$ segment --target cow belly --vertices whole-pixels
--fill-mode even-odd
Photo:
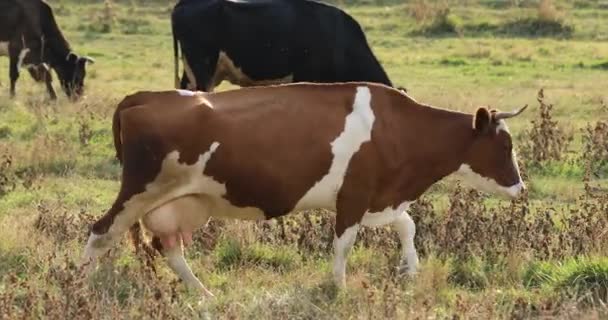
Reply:
[[[178,233],[190,233],[202,226],[208,221],[210,215],[209,210],[209,204],[203,196],[198,196],[192,195],[178,198],[167,203],[149,212],[143,217],[142,221],[145,227],[151,232],[156,235],[172,235]]]
[[[293,81],[293,75],[289,74],[275,79],[259,79],[255,80],[251,77],[243,72],[241,68],[237,67],[229,56],[224,51],[220,51],[217,64],[215,70],[215,72],[212,78],[212,83],[216,86],[220,84],[224,79],[235,85],[238,85],[243,87],[252,86],[259,86],[289,83]]]
[[[202,194],[185,196],[171,201],[149,212],[145,215],[142,222],[149,231],[156,235],[171,235],[179,233],[191,233],[205,224],[210,217],[249,220],[260,220],[265,218],[263,211],[257,208],[251,207],[236,207],[226,200]]]

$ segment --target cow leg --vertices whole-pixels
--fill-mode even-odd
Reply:
[[[357,233],[360,225],[356,224],[346,227],[336,221],[336,227],[333,244],[334,250],[334,255],[333,270],[334,280],[337,287],[341,288],[345,287],[345,278],[347,258],[349,252],[356,240]]]
[[[407,211],[403,211],[395,220],[393,223],[394,228],[398,231],[401,245],[401,262],[399,268],[400,272],[405,270],[408,275],[413,275],[417,273],[418,257],[417,252],[414,244],[414,240],[416,229],[415,223]]]
[[[184,71],[181,78],[180,83],[180,89],[186,89],[190,90],[191,89],[195,89],[194,87],[190,85],[190,82],[186,73],[186,71]]]
[[[342,288],[345,286],[345,277],[347,260],[347,256],[350,250],[355,243],[357,234],[360,227],[360,222],[363,215],[364,209],[368,201],[369,197],[356,189],[358,185],[351,184],[343,186],[338,196],[337,205],[337,211],[335,227],[335,232],[333,244],[334,248],[334,262],[333,269],[334,279],[337,287]],[[359,181],[362,185],[365,182]],[[351,178],[347,175],[346,179]]]
[[[15,90],[17,79],[19,78],[18,61],[18,53],[15,53],[9,50],[9,66],[10,88],[10,98],[14,98],[15,94]]]
[[[183,239],[184,245],[188,245],[191,240],[191,234],[181,234],[181,236],[181,237],[177,234],[159,237],[163,248],[163,254],[166,258],[169,266],[187,286],[197,290],[205,295],[212,297],[214,296],[201,282],[194,274],[190,268],[183,254],[182,241]]]
[[[184,71],[188,79],[188,89],[193,90],[200,90],[208,92],[212,91],[214,87],[213,78],[216,69],[219,56],[219,51],[214,51],[212,52],[195,48],[192,48],[186,45],[182,44]],[[185,83],[182,79],[182,85]]]
[[[42,65],[36,67],[37,69],[38,67],[41,74],[44,79],[46,85],[47,91],[49,95],[51,100],[56,100],[57,96],[55,91],[52,85],[52,74],[50,70],[46,64],[42,64]]]
[[[414,243],[415,232],[416,230],[414,221],[408,213],[406,209],[408,205],[406,204],[396,209],[388,209],[382,212],[368,213],[364,215],[361,223],[365,226],[370,227],[376,227],[388,224],[392,224],[398,232],[401,245],[401,261],[399,267],[400,271],[405,270],[407,274],[412,275],[416,273],[418,261],[418,258]]]

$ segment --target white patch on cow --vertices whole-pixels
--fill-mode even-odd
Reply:
[[[334,279],[337,286],[341,287],[345,287],[345,277],[347,258],[348,253],[354,244],[356,239],[357,233],[359,229],[359,225],[355,224],[344,231],[340,237],[334,236],[333,246],[334,248],[334,264],[333,269]]]
[[[512,198],[516,198],[525,187],[525,186],[520,177],[519,183],[509,187],[505,187],[498,184],[495,180],[491,178],[485,177],[473,171],[468,164],[462,164],[458,170],[457,169],[456,175],[460,177],[467,183],[473,187],[482,191],[495,194],[503,195]]]
[[[501,131],[501,130],[505,132],[510,135],[510,132],[507,125],[505,120],[500,119],[496,131],[497,133]],[[523,181],[521,178],[520,174],[520,170],[518,165],[517,156],[515,150],[513,150],[512,153],[512,163],[514,164],[516,171],[518,175],[518,180]],[[521,189],[525,188],[525,185],[521,182],[521,186],[519,186],[519,191],[514,186],[510,187],[515,189],[511,191],[513,192],[517,191],[518,192],[522,190]]]
[[[390,207],[378,212],[366,212],[363,217],[361,223],[362,225],[370,227],[376,227],[388,224],[393,224],[399,234],[401,245],[401,256],[402,260],[400,268],[402,269],[406,268],[407,274],[413,274],[416,272],[418,261],[417,253],[414,245],[415,227],[415,223],[407,211],[413,201],[406,201],[396,208]]]
[[[371,105],[371,94],[368,87],[358,87],[355,98],[352,111],[346,118],[344,129],[342,133],[331,143],[333,159],[328,173],[310,189],[307,192],[296,204],[295,209],[306,209],[322,207],[330,209],[336,210],[336,201],[338,192],[341,187],[350,161],[353,156],[360,148],[363,143],[371,140],[371,133],[375,118]]]
[[[214,74],[212,78],[210,91],[212,91],[214,87],[218,86],[223,80],[228,80],[230,83],[244,87],[245,86],[262,86],[286,83],[289,83],[293,81],[293,75],[289,75],[276,79],[254,80],[243,72],[240,68],[236,67],[232,59],[224,52],[220,51]]]
[[[9,54],[8,50],[9,42],[0,42],[0,56],[8,56]]]
[[[194,96],[195,94],[195,92],[190,90],[176,89],[177,93],[181,96]]]
[[[498,134],[501,130],[507,132],[505,133],[510,133],[505,121],[501,119],[501,120],[498,121],[498,124],[496,128],[496,133]]]
[[[377,212],[371,212],[367,211],[364,215],[362,219],[361,224],[365,226],[372,227],[382,226],[387,224],[392,223],[402,215],[402,213],[406,212],[410,205],[411,205],[412,201],[407,201],[399,205],[396,209],[391,206],[381,211]]]
[[[29,48],[23,48],[20,52],[18,57],[17,68],[19,70],[23,67],[28,67],[28,65],[24,65],[24,60],[27,56],[30,50]]]

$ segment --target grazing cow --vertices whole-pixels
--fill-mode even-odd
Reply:
[[[91,58],[84,56],[79,56],[72,52],[69,44],[63,35],[56,22],[51,8],[46,2],[39,0],[8,0],[0,2],[0,55],[8,55],[10,60],[9,72],[10,78],[10,93],[13,98],[15,94],[15,87],[21,67],[25,67],[37,82],[44,81],[51,99],[56,99],[56,94],[52,84],[52,77],[49,67],[55,70],[64,91],[68,97],[75,99],[82,95],[86,73],[86,64],[94,62]]]
[[[211,91],[224,80],[243,87],[257,85],[265,85],[296,82],[321,82],[327,83],[353,81],[378,82],[392,87],[391,81],[374,55],[358,22],[345,12],[333,6],[310,0],[293,1],[279,0],[247,1],[223,0],[181,0],[175,6],[171,15],[174,46],[175,80],[176,88]],[[178,76],[178,53],[181,45],[184,70],[180,83]]]
[[[107,213],[91,226],[91,232],[84,251],[84,264],[94,267],[96,259],[110,248],[120,236],[139,221],[159,240],[170,267],[187,285],[209,293],[193,273],[184,259],[182,245],[187,246],[192,242],[192,232],[206,223],[210,217],[245,219],[269,219],[308,209],[324,208],[336,211],[334,246],[335,256],[333,271],[337,286],[344,286],[347,253],[353,244],[360,226],[378,226],[391,223],[397,229],[402,245],[402,267],[410,274],[415,273],[418,259],[414,244],[415,224],[407,212],[408,207],[434,183],[451,174],[456,174],[480,189],[513,198],[518,196],[524,188],[512,147],[512,140],[504,120],[522,112],[505,113],[479,108],[474,115],[432,107],[417,102],[402,92],[380,84],[355,82],[338,84],[320,84],[304,83],[248,88],[217,93],[194,92],[182,90],[158,92],[139,92],[126,97],[117,107],[114,122],[117,156],[123,163],[121,187],[116,200]]]

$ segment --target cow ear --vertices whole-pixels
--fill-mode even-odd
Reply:
[[[489,127],[491,122],[491,117],[490,113],[487,108],[484,107],[480,107],[476,112],[473,122],[473,128],[476,132],[481,133],[485,133]]]
[[[78,58],[79,57],[75,54],[71,52],[66,56],[66,61],[74,63],[77,62]]]

